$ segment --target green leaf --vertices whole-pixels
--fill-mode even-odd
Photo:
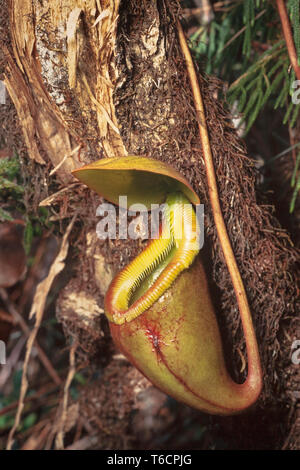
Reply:
[[[85,385],[87,381],[85,377],[81,374],[80,373],[76,373],[74,376],[74,380],[76,380],[79,384],[84,385]]]
[[[300,105],[294,105],[294,109],[291,117],[290,124],[291,127],[294,127],[295,124],[299,113],[300,107]]]
[[[289,94],[289,85],[288,80],[286,80],[283,82],[283,86],[281,91],[278,96],[274,105],[274,109],[276,109],[279,107],[283,106],[283,105],[286,101],[287,98]]]
[[[24,431],[32,427],[37,421],[37,414],[35,413],[30,413],[23,419],[21,424],[22,430],[23,431]]]
[[[20,164],[18,156],[11,158],[4,158],[0,159],[0,176],[6,175],[4,176],[10,180],[12,180],[17,177],[20,171]]]
[[[0,177],[0,190],[11,190],[16,192],[17,193],[21,194],[25,191],[24,190],[22,187],[6,178],[2,177]]]
[[[13,217],[6,211],[0,207],[0,220],[3,221],[13,221]]]
[[[245,134],[247,134],[257,117],[262,107],[261,104],[263,100],[263,94],[261,90],[260,89],[255,107],[250,116],[245,132]]]
[[[28,217],[26,224],[24,232],[24,246],[25,252],[27,256],[30,254],[33,238],[33,227],[32,223]]]
[[[290,102],[283,120],[283,124],[286,124],[291,113],[293,109],[294,105],[292,102]]]
[[[300,15],[299,4],[299,0],[290,0],[288,3],[288,8],[290,12],[290,17],[292,25],[293,33],[293,37],[297,54],[298,58],[298,63],[300,66]]]
[[[291,186],[294,187],[296,180],[296,178],[300,162],[300,151],[297,155],[296,161],[294,169],[291,180]]]
[[[252,93],[246,107],[244,111],[244,121],[245,119],[251,110],[257,100],[259,96],[259,90],[257,89],[255,89]]]
[[[290,207],[289,212],[292,213],[294,211],[297,198],[298,194],[300,190],[300,174],[299,176],[293,192],[290,204]]]

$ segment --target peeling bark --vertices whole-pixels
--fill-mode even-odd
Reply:
[[[17,109],[30,157],[39,163],[43,163],[44,159],[39,150],[40,145],[55,168],[64,159],[58,173],[63,181],[71,180],[70,174],[71,170],[89,160],[91,152],[96,159],[98,155],[112,156],[125,154],[125,148],[120,138],[112,101],[115,78],[115,68],[111,59],[113,55],[115,39],[118,8],[118,1],[108,1],[100,3],[95,1],[82,2],[66,1],[43,2],[27,0],[21,3],[10,1],[10,13],[13,53],[17,66],[6,49],[8,64],[5,81],[11,97]],[[78,150],[74,156],[72,152],[80,143],[80,163]]]

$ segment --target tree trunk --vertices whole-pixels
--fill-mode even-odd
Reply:
[[[105,319],[99,320],[103,305],[103,297],[113,275],[141,250],[141,244],[128,240],[100,242],[95,234],[97,197],[78,184],[71,176],[71,170],[100,158],[133,154],[151,157],[171,164],[187,178],[205,205],[205,239],[204,255],[211,282],[229,368],[236,380],[242,381],[247,372],[241,371],[241,357],[245,356],[243,339],[234,292],[220,247],[210,208],[206,175],[190,86],[185,63],[179,45],[176,24],[180,9],[178,0],[51,0],[33,0],[12,1],[8,3],[10,19],[11,42],[2,45],[6,60],[5,83],[18,114],[29,158],[42,167],[47,184],[58,183],[58,190],[40,203],[59,210],[65,220],[76,214],[82,223],[72,234],[81,253],[73,255],[77,270],[60,295],[57,304],[58,319],[64,324],[66,333],[79,341],[83,354],[93,364],[101,353],[110,368],[116,351],[110,342]],[[295,420],[296,366],[290,362],[291,342],[282,334],[284,330],[293,339],[296,334],[293,319],[297,294],[294,266],[296,255],[288,239],[255,187],[256,175],[253,162],[247,154],[218,98],[220,81],[198,74],[205,105],[205,109],[224,218],[246,289],[257,334],[264,373],[264,390],[255,408],[243,415],[230,418],[210,418],[209,424],[218,424],[223,438],[231,448],[278,448],[295,446],[295,439],[285,442]],[[123,370],[121,365],[117,371],[122,382]],[[134,380],[129,392],[134,395]]]

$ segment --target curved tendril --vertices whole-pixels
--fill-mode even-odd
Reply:
[[[168,194],[163,212],[163,221],[158,239],[151,240],[143,252],[121,271],[113,281],[105,298],[105,312],[110,321],[119,325],[133,320],[153,305],[170,286],[182,271],[191,265],[199,251],[199,226],[195,212],[191,203],[181,192]],[[143,283],[152,275],[152,282],[147,290],[136,300],[130,305],[133,295]],[[168,264],[162,269],[167,260]]]

